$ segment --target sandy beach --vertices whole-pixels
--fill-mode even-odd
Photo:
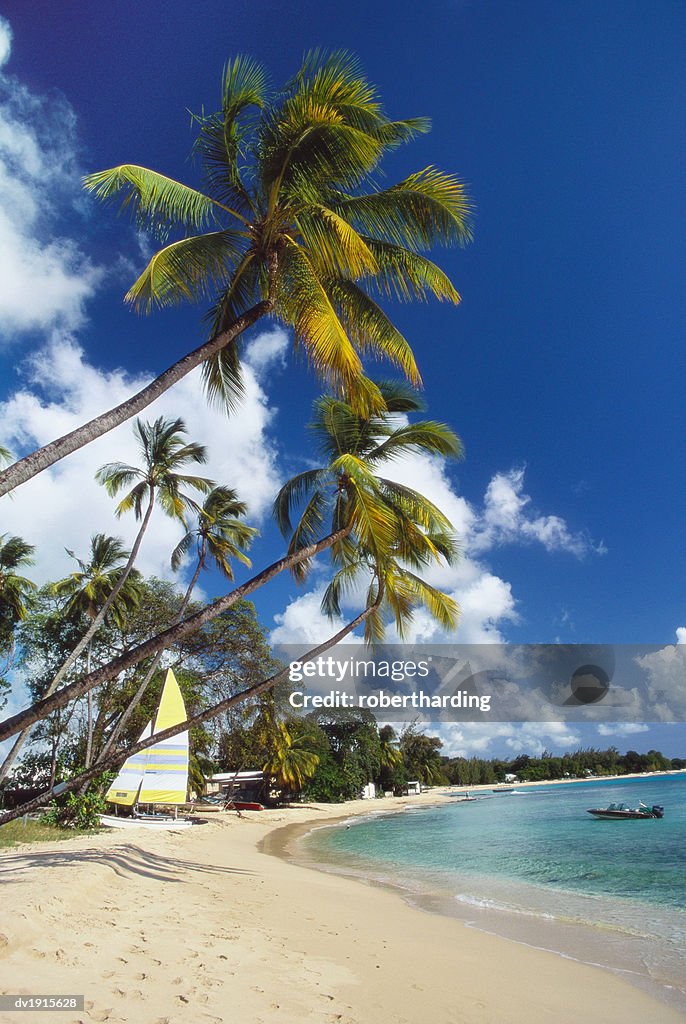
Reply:
[[[21,1021],[99,1022],[157,1024],[196,1022],[312,1022],[352,1024],[487,1024],[598,1022],[604,1024],[657,1020],[669,1024],[686,1018],[611,973],[465,927],[461,922],[416,910],[391,891],[299,866],[279,856],[295,827],[371,811],[368,801],[344,805],[318,805],[252,813],[239,819],[230,813],[212,816],[208,824],[182,833],[111,833],[7,850],[1,854],[0,991],[22,994],[84,993],[86,1011],[51,1013],[23,1012]],[[393,801],[394,809],[414,800]],[[18,1020],[12,1011],[1,1020]],[[433,793],[420,801],[442,799]]]

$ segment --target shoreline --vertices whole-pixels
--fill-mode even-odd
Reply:
[[[213,816],[207,824],[178,834],[137,833],[75,838],[65,842],[11,848],[0,853],[4,913],[0,931],[0,990],[21,993],[85,993],[86,1011],[59,1014],[61,1024],[97,1021],[184,1024],[193,1021],[280,1024],[325,1022],[336,1024],[525,1024],[576,1024],[582,1017],[593,1024],[642,1024],[647,1018],[675,1024],[686,1016],[609,972],[470,928],[456,919],[420,911],[387,889],[296,864],[282,856],[295,832],[371,813],[397,813],[409,805],[441,804],[451,796],[437,793],[386,801],[358,801],[344,805],[303,805],[236,818],[230,814]],[[29,1012],[27,1020],[50,1024],[45,1015]]]
[[[645,937],[610,924],[581,919],[569,914],[529,911],[498,903],[498,879],[488,879],[493,885],[488,898],[459,898],[452,889],[437,889],[421,880],[411,884],[408,878],[393,881],[379,863],[355,864],[356,856],[307,848],[307,837],[320,828],[338,827],[356,818],[385,817],[408,810],[427,809],[456,801],[455,797],[466,791],[491,791],[492,786],[485,786],[456,787],[405,799],[404,806],[378,806],[392,801],[371,801],[372,808],[340,815],[320,825],[302,822],[289,825],[271,832],[260,845],[261,850],[308,869],[337,876],[393,893],[412,908],[459,922],[463,927],[484,933],[498,939],[597,969],[619,978],[686,1017],[686,986],[671,985],[663,971],[662,979],[656,979],[645,964]],[[608,946],[608,936],[616,934],[619,944]],[[679,972],[672,961],[672,975],[679,977]],[[673,951],[665,950],[667,963]]]

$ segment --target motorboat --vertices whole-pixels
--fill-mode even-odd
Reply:
[[[657,805],[648,806],[640,800],[638,807],[632,808],[627,806],[623,803],[611,803],[605,808],[590,809],[586,812],[597,818],[609,820],[642,819],[655,819],[664,817],[664,807]]]

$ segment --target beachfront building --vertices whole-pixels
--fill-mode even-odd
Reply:
[[[242,802],[264,802],[266,784],[263,770],[248,770],[244,771],[219,773],[212,776],[206,781],[206,795],[221,794],[227,799]]]

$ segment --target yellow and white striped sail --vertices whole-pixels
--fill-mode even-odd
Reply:
[[[180,804],[186,802],[188,770],[188,731],[157,743],[128,758],[122,766],[118,775],[106,795],[106,800],[116,804],[130,806],[136,803]],[[144,739],[182,722],[186,719],[185,705],[177,682],[171,668],[167,673],[158,709],[154,721],[149,722],[140,738]]]

